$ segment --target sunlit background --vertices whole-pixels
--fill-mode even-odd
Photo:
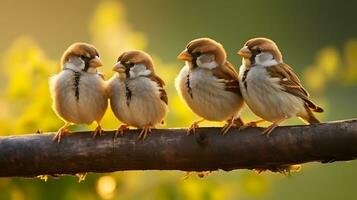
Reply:
[[[222,43],[228,52],[229,60],[238,68],[241,62],[236,53],[247,39],[258,36],[268,37],[276,41],[284,55],[284,61],[293,67],[316,102],[325,108],[326,112],[317,116],[324,121],[337,120],[356,117],[357,87],[357,3],[352,1],[340,3],[325,0],[315,1],[306,0],[300,1],[210,1],[194,0],[171,1],[161,0],[143,1],[123,0],[49,1],[1,0],[0,13],[0,80],[0,135],[7,135],[32,133],[37,130],[56,131],[63,123],[53,114],[48,88],[48,78],[60,70],[59,61],[62,53],[73,42],[82,41],[94,44],[100,53],[105,65],[102,69],[108,79],[114,74],[110,70],[121,52],[133,48],[145,50],[153,56],[157,72],[166,81],[170,107],[166,127],[186,127],[198,117],[191,113],[180,100],[173,86],[175,76],[183,64],[176,59],[177,55],[191,39],[199,37],[211,37]],[[191,199],[195,200],[206,199],[221,200],[232,199],[297,199],[352,199],[356,197],[357,161],[325,165],[317,164],[305,164],[300,172],[287,176],[267,172],[260,174],[252,171],[244,170],[229,172],[216,172],[205,178],[201,179],[194,176],[184,180],[185,172],[165,171],[147,171],[121,172],[106,174],[88,174],[85,180],[78,184],[78,177],[62,177],[58,179],[51,178],[46,181],[39,179],[6,178],[0,179],[0,199],[88,199]],[[114,129],[120,124],[109,110],[103,121],[103,128]],[[245,122],[257,118],[246,109],[242,114]],[[290,120],[287,124],[301,124],[300,120]],[[82,130],[94,127],[76,126],[75,130]],[[205,125],[222,125],[217,123],[206,123]]]

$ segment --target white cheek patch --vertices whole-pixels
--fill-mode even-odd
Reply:
[[[85,63],[81,58],[77,57],[73,57],[68,61],[74,64],[72,65],[74,65],[82,70],[85,68]]]
[[[87,71],[89,73],[97,73],[97,69],[92,67],[89,67]]]
[[[71,69],[75,71],[80,71],[84,69],[85,68],[85,64],[83,60],[78,57],[72,57],[64,64],[64,68]]]
[[[129,75],[130,73],[130,78],[135,78],[141,76],[146,76],[151,74],[151,71],[147,69],[145,65],[143,64],[135,64],[131,69],[130,67]]]
[[[215,60],[215,57],[212,55],[208,55],[204,54],[200,56],[199,56],[196,61],[198,66],[202,68],[208,69],[212,69],[218,66],[218,64]]]
[[[259,54],[255,57],[255,61],[256,65],[266,67],[268,67],[279,64],[280,63],[276,61],[271,53],[267,52],[264,52]]]

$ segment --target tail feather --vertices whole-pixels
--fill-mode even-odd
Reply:
[[[319,113],[324,112],[323,108],[322,108],[318,106],[310,100],[308,99],[304,99],[305,102],[308,107],[307,109],[311,109],[314,113],[315,112]]]
[[[316,112],[318,111],[312,110],[311,111],[309,107],[306,107],[307,115],[307,116],[302,117],[304,120],[310,124],[312,124],[321,123],[319,119],[317,119],[313,113],[312,112],[312,111]],[[320,109],[322,108],[318,107],[316,108],[320,108]]]
[[[312,124],[321,123],[319,119],[317,119],[313,114],[309,116],[310,117],[305,120],[310,124]]]
[[[316,108],[312,110],[315,112],[320,113],[324,112],[323,108],[316,106]]]

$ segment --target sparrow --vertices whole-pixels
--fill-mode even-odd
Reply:
[[[69,132],[67,128],[73,124],[90,124],[94,122],[98,125],[93,132],[93,137],[94,137],[102,132],[100,122],[107,108],[108,100],[105,82],[103,79],[102,74],[98,73],[97,68],[103,65],[95,47],[86,43],[73,43],[63,54],[61,61],[62,71],[50,78],[50,91],[53,102],[52,107],[55,112],[65,123],[58,131],[52,140],[56,140],[59,143],[63,135]]]
[[[185,49],[179,54],[178,59],[185,61],[185,65],[181,70],[176,78],[176,88],[180,96],[190,109],[196,114],[203,118],[192,123],[188,129],[187,134],[195,133],[195,128],[198,128],[198,124],[206,120],[213,121],[222,121],[227,120],[228,123],[222,128],[222,134],[226,134],[233,125],[242,125],[243,123],[239,115],[239,113],[243,105],[243,98],[241,94],[239,85],[238,74],[227,59],[226,52],[221,44],[209,38],[201,38],[190,41]]]
[[[238,54],[243,57],[239,73],[240,88],[246,103],[251,110],[263,120],[254,121],[246,124],[243,128],[250,126],[254,127],[259,123],[266,121],[273,122],[270,126],[262,132],[268,135],[281,123],[287,119],[294,117],[298,117],[310,124],[321,122],[315,116],[312,112],[323,113],[323,109],[311,101],[308,93],[301,83],[298,77],[290,66],[283,62],[282,55],[277,45],[272,40],[265,38],[255,38],[247,41],[244,45],[244,47],[239,50]]]
[[[119,56],[115,65],[113,71],[117,72],[108,82],[108,91],[111,108],[116,117],[125,124],[120,126],[116,132],[116,136],[120,133],[121,135],[131,126],[142,129],[138,138],[144,140],[151,129],[161,122],[162,123],[168,109],[168,98],[164,87],[165,83],[155,72],[153,61],[150,55],[145,52],[137,50],[132,50],[123,53]]]

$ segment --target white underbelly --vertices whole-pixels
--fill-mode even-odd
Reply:
[[[284,91],[282,89],[278,84],[279,79],[275,78],[268,78],[264,68],[256,68],[252,67],[248,73],[246,79],[246,86],[240,77],[241,84],[240,85],[242,93],[246,103],[251,110],[258,116],[268,121],[273,122],[278,120],[285,119],[298,116],[302,113],[306,113],[303,100],[300,98]]]
[[[189,88],[187,85],[187,72],[189,71],[184,69],[180,73],[176,80],[176,87],[180,95],[189,108],[195,113],[201,117],[207,120],[214,121],[222,121],[238,115],[241,108],[243,104],[242,97],[232,92],[225,90],[224,84],[218,79],[212,76],[211,72],[207,70],[195,71],[190,71],[190,75]]]
[[[81,76],[78,87],[78,98],[76,97],[74,87],[73,79],[67,74],[60,74],[54,82],[51,88],[51,92],[53,100],[53,108],[59,116],[65,120],[65,121],[70,122],[77,124],[89,124],[95,121],[99,122],[102,118],[107,108],[107,97],[105,89],[105,82],[95,75],[89,75]]]
[[[142,128],[146,126],[151,126],[153,127],[164,119],[167,111],[167,105],[160,99],[160,95],[156,83],[144,79],[135,83],[136,87],[129,87],[131,90],[131,95],[130,99],[127,98],[125,85],[122,81],[116,80],[110,80],[115,82],[111,87],[111,93],[110,97],[111,107],[114,113],[118,119],[124,123],[135,127]]]

